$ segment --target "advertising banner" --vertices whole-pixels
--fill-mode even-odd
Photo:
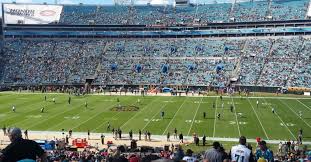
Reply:
[[[57,22],[59,21],[63,6],[59,5],[44,5],[14,4],[3,4],[4,19],[4,23],[7,24],[48,24],[52,23]]]

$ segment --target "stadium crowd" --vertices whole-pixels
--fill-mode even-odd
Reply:
[[[107,39],[103,40],[91,39],[47,39],[9,39],[4,42],[4,63],[0,79],[0,83],[29,84],[84,84],[86,79],[90,78],[94,79],[93,84],[103,84],[116,85],[133,84],[137,85],[144,84],[164,84],[216,86],[226,86],[230,78],[234,77],[238,78],[238,84],[245,85],[290,86],[307,87],[311,87],[310,78],[310,68],[309,64],[311,56],[309,51],[311,45],[309,37],[270,37],[248,38],[227,38],[157,39]]]
[[[220,22],[231,22],[229,21],[245,22],[275,20],[290,20],[305,19],[309,1],[308,0],[290,1],[284,1],[278,0],[276,1],[272,1],[271,4],[267,1],[235,2],[237,3],[219,3],[205,4],[200,3],[177,7],[171,5],[161,6],[156,6],[146,5],[142,6],[136,5],[124,6],[122,5],[108,6],[70,5],[65,5],[61,15],[60,24],[82,24],[86,25],[95,23],[98,24],[143,25],[166,24],[171,25],[185,23],[193,23],[197,24],[201,23]]]
[[[28,139],[28,134],[25,133],[25,139],[23,139],[21,130],[18,128],[12,128],[5,134],[9,136],[11,143],[7,147],[0,151],[0,161],[19,161],[19,160],[31,162],[39,158],[43,161],[89,161],[128,162],[170,161],[195,162],[195,161],[214,162],[239,161],[240,156],[242,158],[242,162],[248,162],[258,161],[256,162],[292,161],[311,162],[311,153],[306,146],[299,142],[289,141],[279,142],[278,149],[275,154],[268,146],[264,140],[258,139],[254,149],[251,143],[247,143],[246,137],[242,136],[239,139],[238,143],[229,150],[225,150],[223,146],[218,142],[214,142],[206,151],[194,153],[191,149],[183,150],[183,140],[181,139],[180,144],[165,145],[164,147],[159,147],[141,146],[137,147],[136,140],[132,140],[130,146],[122,145],[116,146],[109,141],[105,144],[103,139],[101,136],[102,146],[101,148],[97,143],[95,146],[88,146],[79,150],[74,150],[70,149],[69,139],[67,135],[65,139],[56,139],[50,149],[44,150],[40,147],[38,143]],[[202,137],[203,145],[199,141],[199,137],[194,134],[194,139],[195,147],[206,146],[205,137]],[[132,138],[130,134],[130,139]]]

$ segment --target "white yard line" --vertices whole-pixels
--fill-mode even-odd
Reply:
[[[290,129],[288,127],[286,124],[281,118],[275,110],[275,113],[276,115],[283,124],[287,129],[290,133],[294,139],[297,139]],[[269,107],[272,108],[271,105],[268,104]],[[264,99],[264,100],[266,103],[268,102]]]
[[[143,111],[149,109],[147,108],[146,107],[152,103],[154,103],[154,102],[159,100],[160,98],[160,97],[156,99],[151,102],[150,102],[144,106],[143,107],[144,109],[138,112],[139,113],[135,113],[135,115],[134,115],[121,126],[120,127],[121,129],[130,121],[135,118],[135,117],[143,112],[145,112]]]
[[[90,117],[89,118],[78,125],[72,128],[72,130],[76,129],[77,128],[83,124],[98,116],[102,113],[104,112],[104,110],[108,110],[109,108],[113,108],[112,107],[117,105],[118,103],[115,104],[110,106],[102,111],[101,112],[94,115]],[[126,100],[127,101],[129,98]]]
[[[231,98],[234,109],[236,120],[237,125],[239,134],[240,137],[241,135],[241,133],[238,120],[237,116],[236,109],[233,99],[234,98]]]
[[[168,124],[162,135],[164,135],[171,124],[180,110],[181,108],[184,104],[187,99],[185,99],[179,108],[175,113],[173,117],[173,120],[172,118],[169,124]]]
[[[30,124],[32,125],[26,127],[30,128],[37,125],[41,124],[42,122],[46,121],[51,118],[55,117],[61,114],[64,114],[75,109],[76,108],[72,108],[72,105],[68,105],[71,107],[67,109],[69,110],[67,110],[63,112],[57,113],[52,116],[49,116],[43,120],[38,123]],[[52,109],[58,108],[59,107],[55,106],[49,109],[46,108],[53,105],[56,105],[54,104],[48,104],[50,105],[46,105],[44,106],[46,110],[44,111],[48,111]],[[48,102],[47,100],[46,102]],[[39,109],[38,110],[39,112]]]
[[[269,138],[267,134],[265,129],[264,128],[262,123],[258,116],[258,115],[254,108],[249,99],[247,99],[251,106],[257,118],[257,119],[259,122],[264,132],[267,139],[269,140]]]
[[[46,131],[51,130],[53,130],[53,128],[57,128],[58,126],[64,124],[62,123],[67,122],[67,120],[63,120],[57,124],[47,128]],[[75,116],[81,116],[79,115],[85,112],[85,108],[83,108],[84,110],[79,113],[74,115]],[[81,107],[81,109],[82,109],[82,108]],[[71,120],[72,120],[72,119],[71,118]]]
[[[289,108],[292,112],[296,114],[305,124],[311,128],[311,125],[309,124],[301,117],[290,107],[282,101],[280,100],[282,104]]]
[[[43,120],[40,121],[40,122],[32,124],[33,125],[28,126],[28,128],[30,128],[38,125],[46,121],[59,115],[62,114],[66,113],[73,110],[72,108],[68,108],[68,110],[61,112],[55,114],[51,116],[49,116]]]
[[[47,130],[50,130],[64,123],[65,122],[67,121],[65,120],[63,120],[63,121],[53,126],[48,128]],[[117,104],[119,103],[117,103],[113,105],[108,107],[109,108],[103,109],[104,110],[100,112],[95,115],[95,116],[100,114],[104,112],[106,110],[112,107],[113,106],[115,106]],[[80,114],[85,113],[85,107],[83,106],[83,108],[84,110],[74,116],[79,116]],[[90,118],[88,118],[88,120],[92,119],[92,117]],[[95,105],[99,105],[97,104],[99,103],[95,104]],[[82,109],[82,106],[80,106],[81,107]],[[83,124],[82,122],[81,124]]]
[[[218,98],[216,98],[215,105],[216,106],[215,109],[214,124],[213,135],[213,137],[215,137],[216,129],[216,123],[217,119],[216,121],[217,115],[217,102]]]
[[[107,119],[104,119],[104,122],[98,126],[94,129],[91,130],[90,132],[91,132],[95,131],[101,127],[105,124],[107,123]],[[118,112],[118,113],[111,117],[112,119],[120,114],[122,112]]]
[[[311,110],[311,108],[303,103],[297,99],[296,99],[299,103],[303,105],[310,110]]]
[[[192,120],[191,125],[187,134],[189,137],[189,134],[193,125],[194,121],[198,111],[203,99],[203,98],[202,96],[200,103],[198,104],[198,108],[197,106],[196,112]]]
[[[2,108],[0,108],[0,110],[4,110],[5,109],[10,110],[8,111],[5,110],[5,112],[1,114],[6,114],[13,113],[11,108],[12,108],[13,105],[15,105],[16,109],[16,112],[18,113],[14,113],[15,115],[11,117],[7,118],[5,118],[2,120],[0,120],[0,122],[13,118],[14,118],[20,114],[18,114],[19,112],[28,113],[37,109],[38,109],[38,112],[40,112],[40,110],[42,107],[46,102],[42,100],[37,102],[34,102],[32,103],[27,100],[25,100],[25,101],[18,104],[9,104],[8,105],[6,109],[5,106],[2,106]],[[23,104],[28,103],[28,102],[32,104],[28,105],[26,108]],[[18,110],[30,110],[28,111],[20,111]],[[32,105],[38,105],[36,104],[40,105],[37,107]],[[28,107],[32,107],[31,109],[27,108]]]
[[[158,115],[169,102],[166,102],[159,110],[157,113],[152,116],[152,117],[145,125],[142,129],[143,130],[147,127],[152,120]],[[174,98],[172,96],[169,101],[170,101]]]
[[[32,109],[28,109],[26,110],[30,110],[22,113],[27,113],[22,115],[26,115],[26,117],[27,117],[28,112],[29,113],[36,110],[37,109],[38,109],[38,113],[42,107],[42,105],[38,106],[40,107],[33,107]],[[16,126],[17,123],[21,123],[30,119],[31,118],[26,118],[27,119],[24,119],[18,122],[11,124],[14,125]],[[17,114],[13,116],[8,118],[4,118],[4,119],[0,121],[1,122],[4,120],[8,120],[14,118],[16,118],[16,115],[19,115]],[[39,103],[34,103],[30,105],[27,105],[27,108],[29,106],[38,104]],[[18,110],[17,108],[17,112],[20,112]],[[3,114],[7,114],[9,113],[5,113]],[[51,104],[49,105],[54,105],[52,104]],[[45,106],[43,107],[48,107],[46,106]]]
[[[291,134],[294,139],[296,139],[295,135],[293,134],[286,124],[280,117],[277,113],[278,112],[275,112],[276,116],[280,119],[283,124],[288,130]]]

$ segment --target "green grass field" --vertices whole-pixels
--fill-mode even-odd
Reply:
[[[92,132],[106,132],[107,122],[110,122],[112,128],[120,128],[126,133],[130,130],[137,134],[138,129],[147,130],[156,135],[165,135],[169,130],[172,134],[174,128],[186,135],[191,135],[195,132],[201,136],[204,134],[209,137],[226,137],[235,138],[244,135],[248,138],[262,137],[264,139],[276,139],[285,140],[297,138],[299,128],[304,129],[304,141],[311,141],[311,98],[303,99],[294,98],[290,99],[285,97],[275,98],[253,98],[223,97],[224,109],[221,106],[222,102],[219,97],[171,97],[159,96],[155,97],[149,96],[144,97],[138,96],[106,96],[100,95],[78,96],[72,96],[71,105],[68,104],[68,94],[52,94],[0,93],[0,128],[4,125],[9,126],[16,126],[23,129],[49,131],[59,131],[62,129],[81,132],[89,130]],[[139,107],[139,111],[112,111],[111,108],[118,105],[117,98],[119,98],[121,105],[135,105]],[[161,110],[165,112],[165,116],[162,120],[160,114]],[[230,106],[233,102],[235,110],[231,113]],[[221,119],[214,118],[217,113],[221,113]],[[207,118],[203,119],[203,112],[207,112]],[[40,112],[41,107],[45,107],[45,113]],[[51,101],[54,96],[56,99],[56,105]],[[11,112],[14,104],[16,108],[16,112]],[[276,111],[275,115],[271,112],[272,106]],[[88,103],[88,109],[84,106],[86,99]],[[258,109],[256,103],[257,99],[260,102]],[[44,101],[44,95],[47,95],[47,101]],[[212,107],[214,101],[216,104],[216,108]],[[140,104],[136,103],[139,98],[141,100]],[[303,114],[301,118],[299,115],[299,111]]]

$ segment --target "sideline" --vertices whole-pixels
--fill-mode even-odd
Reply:
[[[42,138],[52,140],[50,139],[57,138],[63,138],[62,132],[60,131],[28,131],[29,136],[33,137],[37,137],[34,139],[41,139],[42,141]],[[153,142],[159,142],[164,143],[162,142],[168,143],[179,142],[179,140],[177,139],[171,139],[171,142],[166,142],[166,135],[152,135],[151,137]],[[212,137],[205,138],[209,141],[216,141],[233,142],[237,142],[238,144],[239,139],[237,138],[232,138]],[[92,133],[91,131],[91,139],[101,140],[100,139],[101,134],[102,134],[107,138],[113,138],[112,133]],[[87,132],[73,132],[73,137],[76,138],[87,138]],[[282,140],[264,140],[268,143],[273,144],[277,144],[280,142],[284,142],[286,139]],[[191,136],[184,136],[184,141],[189,142],[193,142],[193,137]],[[127,133],[124,133],[122,141],[127,140],[125,141],[130,142],[129,138]],[[304,141],[303,144],[307,145],[311,145],[311,141]],[[256,139],[247,139],[248,142],[256,142]],[[138,134],[133,134],[134,139],[138,138]],[[3,139],[3,133],[1,132],[0,138],[1,139]],[[64,137],[69,133],[67,132],[63,132],[65,133]]]

